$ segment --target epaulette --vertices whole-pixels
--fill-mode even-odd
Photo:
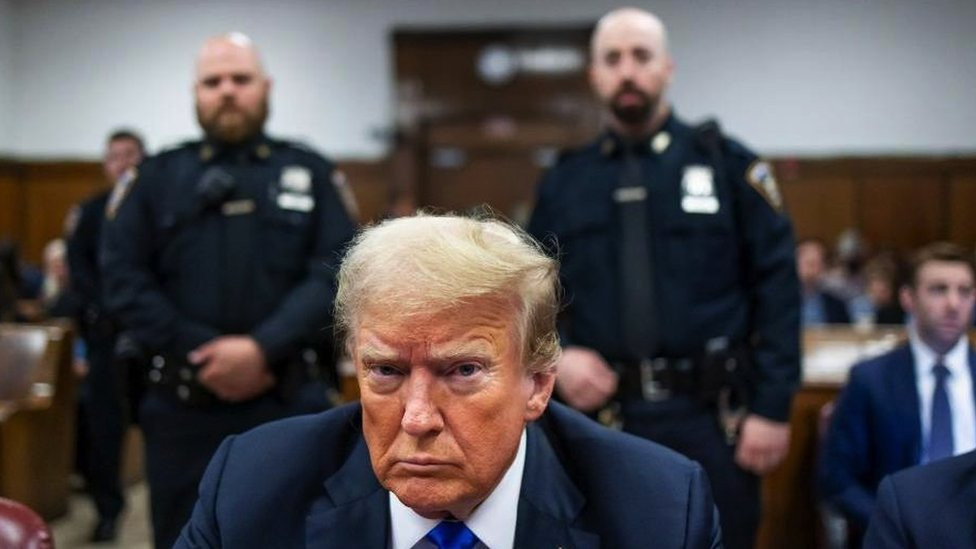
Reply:
[[[774,173],[772,165],[767,161],[760,159],[756,159],[754,154],[735,140],[724,137],[718,124],[714,119],[710,119],[697,126],[695,132],[697,143],[715,160],[721,161],[724,153],[730,157],[750,162],[744,173],[745,181],[777,212],[783,212],[783,200]]]
[[[279,139],[273,140],[269,138],[269,141],[278,146],[281,146],[289,148],[305,153],[319,156],[320,154],[304,142],[292,140]]]
[[[720,125],[715,119],[707,119],[694,128],[695,141],[697,145],[705,151],[711,152],[718,148],[720,151],[723,144],[723,137]]]

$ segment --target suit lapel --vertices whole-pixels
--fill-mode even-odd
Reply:
[[[379,483],[373,472],[364,440],[360,438],[345,464],[325,482],[324,493],[313,502],[306,518],[306,547],[321,549],[356,547],[378,548],[387,546],[389,537],[389,516],[388,493]]]
[[[520,494],[514,546],[545,549],[558,547],[591,548],[599,547],[599,536],[580,527],[576,522],[586,500],[570,479],[541,429],[535,424],[530,424],[528,428],[526,461]]]
[[[921,415],[914,360],[910,345],[905,345],[898,350],[894,360],[891,364],[892,372],[886,377],[891,395],[891,407],[894,411],[896,424],[900,426],[909,426],[908,436],[899,450],[903,452],[905,462],[912,464],[917,464],[921,458],[922,439],[921,432]]]

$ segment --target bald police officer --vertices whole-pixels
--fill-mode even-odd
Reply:
[[[774,468],[786,454],[789,439],[788,410],[799,372],[799,292],[795,272],[792,231],[768,164],[738,143],[723,136],[714,123],[693,128],[676,117],[665,97],[674,72],[663,23],[651,13],[628,7],[609,13],[598,22],[591,41],[591,83],[608,114],[608,129],[590,145],[564,155],[542,181],[528,231],[560,253],[567,304],[561,335],[564,347],[556,390],[567,403],[621,424],[624,430],[666,444],[701,462],[709,475],[722,518],[723,539],[730,548],[752,547],[759,514],[758,476]]]
[[[149,389],[140,405],[140,421],[145,433],[155,546],[170,548],[190,514],[200,478],[213,451],[226,435],[243,431],[271,419],[327,408],[326,390],[317,366],[328,343],[335,268],[339,253],[356,229],[342,200],[344,181],[331,163],[303,146],[269,138],[263,132],[271,83],[249,38],[238,33],[208,39],[197,59],[195,89],[197,117],[206,137],[147,159],[130,185],[118,187],[108,206],[103,253],[103,269],[109,303],[136,342],[147,352]]]

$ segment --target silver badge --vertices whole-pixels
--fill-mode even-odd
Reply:
[[[715,214],[719,209],[720,205],[715,191],[713,169],[709,166],[699,165],[685,166],[682,182],[682,190],[681,207],[684,212],[698,214]]]
[[[287,166],[282,170],[281,179],[281,186],[283,190],[303,194],[309,194],[311,187],[312,178],[310,170],[303,166]]]

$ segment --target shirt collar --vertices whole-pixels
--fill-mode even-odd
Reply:
[[[515,458],[499,483],[492,492],[474,511],[464,523],[473,532],[484,545],[493,549],[513,548],[519,498],[526,456],[526,431],[523,429]],[[393,493],[389,491],[389,504],[391,521],[392,549],[410,549],[441,521],[437,519],[424,518],[402,503]]]
[[[669,147],[675,132],[675,119],[674,109],[671,108],[661,127],[651,134],[635,139],[627,139],[617,133],[609,127],[598,137],[600,153],[604,156],[613,156],[621,152],[624,148],[629,147],[644,154],[663,154]]]
[[[908,325],[908,333],[915,364],[915,371],[918,379],[932,375],[932,368],[940,356],[926,344],[919,335],[914,321]],[[968,340],[964,334],[956,343],[943,357],[943,363],[955,379],[965,375],[968,369]]]
[[[206,136],[199,146],[198,154],[201,161],[207,163],[212,161],[219,157],[232,157],[236,155],[241,155],[262,161],[267,159],[271,153],[271,143],[269,138],[262,132],[238,144],[229,144],[218,141]]]

